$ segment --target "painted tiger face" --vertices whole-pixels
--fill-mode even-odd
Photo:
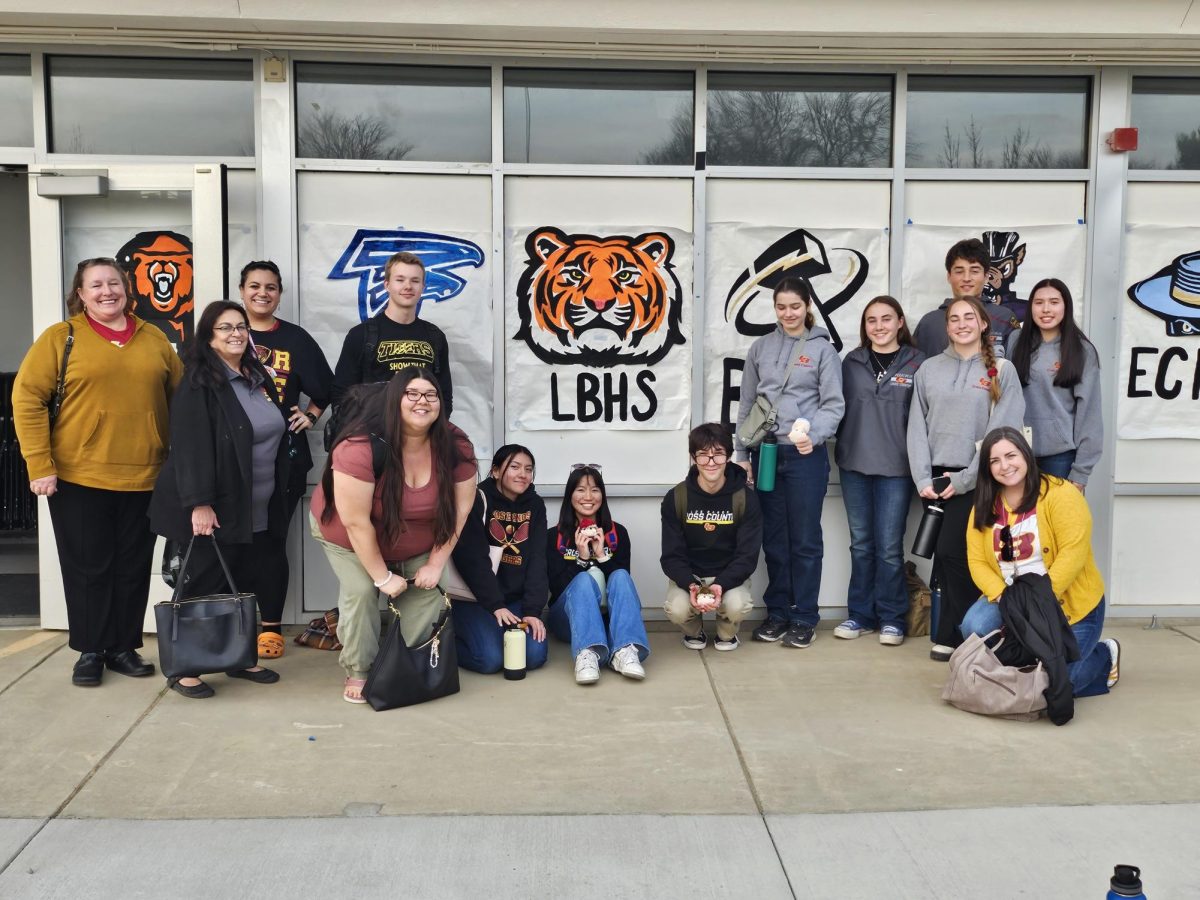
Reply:
[[[539,358],[547,362],[572,362],[605,367],[625,363],[653,364],[666,355],[672,345],[685,342],[680,329],[682,290],[670,264],[675,242],[666,234],[648,233],[635,237],[621,236],[568,235],[556,228],[549,227],[531,232],[526,241],[527,262],[517,288],[521,327],[515,337],[524,340]]]

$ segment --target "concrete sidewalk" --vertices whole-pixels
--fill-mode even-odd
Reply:
[[[653,632],[647,681],[635,684],[608,670],[594,688],[574,686],[568,648],[554,643],[548,667],[517,683],[463,672],[461,694],[432,704],[380,714],[342,702],[336,655],[294,646],[275,665],[283,680],[269,687],[213,676],[216,698],[193,702],[165,690],[163,680],[107,676],[101,689],[84,690],[68,684],[74,655],[60,633],[0,630],[0,817],[0,897],[467,897],[879,897],[1102,898],[1115,862],[1140,864],[1151,898],[1200,898],[1200,868],[1192,858],[1200,827],[1200,626],[1148,629],[1120,622],[1107,631],[1124,645],[1122,681],[1110,696],[1079,701],[1068,726],[986,719],[951,709],[938,699],[947,668],[928,660],[926,639],[887,649],[873,638],[837,642],[827,630],[804,652],[747,642],[736,653],[690,652],[669,632]]]

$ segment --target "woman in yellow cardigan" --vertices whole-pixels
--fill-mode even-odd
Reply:
[[[146,516],[151,493],[166,454],[169,399],[182,374],[183,365],[162,331],[129,313],[126,275],[111,258],[95,258],[79,262],[67,299],[68,320],[51,326],[37,339],[22,362],[14,384],[13,405],[14,423],[34,494],[47,497],[57,545],[67,608],[70,647],[80,653],[71,681],[78,686],[99,686],[104,669],[130,676],[149,676],[155,668],[136,653],[142,645],[142,624],[149,591],[154,541]],[[51,423],[49,409],[69,341],[71,348],[65,367],[65,387],[59,416]]]
[[[1082,492],[1064,480],[1040,473],[1031,449],[1018,429],[1003,427],[992,430],[982,442],[975,500],[968,524],[967,540],[970,574],[984,595],[970,608],[961,625],[962,635],[985,635],[1001,626],[1000,596],[1017,575],[1029,573],[1048,575],[1078,644],[1081,658],[1067,667],[1075,698],[1105,694],[1118,681],[1120,646],[1115,639],[1100,640],[1104,619],[1104,585],[1091,551],[1091,514]]]

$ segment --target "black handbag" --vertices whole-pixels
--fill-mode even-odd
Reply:
[[[444,606],[430,636],[418,646],[408,648],[401,632],[400,613],[390,601],[389,607],[394,615],[366,681],[362,695],[375,711],[379,711],[418,704],[456,693],[460,690],[455,634],[449,597],[443,593]]]
[[[181,599],[188,564],[195,540],[193,535],[180,566],[171,600],[156,603],[154,608],[157,630],[160,669],[168,677],[192,676],[251,668],[257,664],[256,596],[251,593],[238,593],[229,569],[214,537],[214,548],[229,585],[230,593]]]

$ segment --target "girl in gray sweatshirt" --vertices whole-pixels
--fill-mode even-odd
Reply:
[[[1069,480],[1082,490],[1101,454],[1103,438],[1099,361],[1097,351],[1075,322],[1072,296],[1066,285],[1055,277],[1037,282],[1030,294],[1030,312],[1025,326],[1009,338],[1009,357],[1024,388],[1025,422],[1033,431],[1032,446],[1040,471]]]
[[[988,432],[1003,425],[1020,429],[1026,408],[1014,366],[998,359],[986,336],[990,322],[978,300],[966,299],[953,302],[946,310],[949,345],[940,355],[928,359],[918,368],[907,433],[907,444],[912,477],[922,498],[941,503],[944,513],[934,560],[934,575],[941,587],[941,607],[930,657],[944,661],[962,640],[959,630],[961,619],[980,594],[971,579],[966,556],[966,531],[979,463],[979,443]]]

